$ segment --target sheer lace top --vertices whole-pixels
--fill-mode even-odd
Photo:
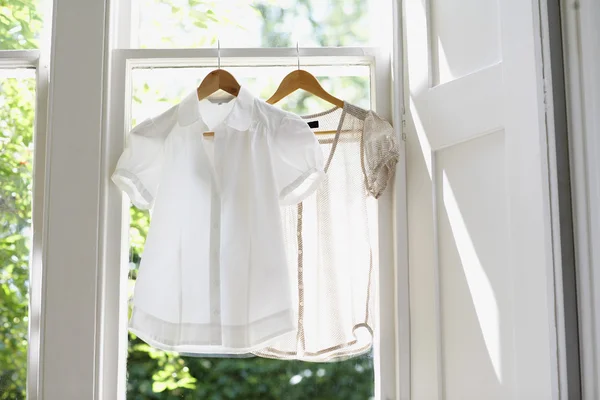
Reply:
[[[391,125],[374,112],[345,103],[344,108],[335,108],[323,113],[302,117],[317,131],[333,131],[332,135],[317,135],[324,156],[326,176],[315,193],[297,205],[284,207],[282,213],[287,260],[292,280],[290,284],[296,296],[294,306],[298,320],[296,331],[284,335],[265,348],[253,353],[264,357],[313,361],[333,361],[362,354],[370,350],[373,337],[374,271],[376,267],[377,201],[391,181],[399,155],[399,143]]]

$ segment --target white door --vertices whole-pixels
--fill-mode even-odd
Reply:
[[[536,7],[533,0],[406,0],[404,7],[405,49],[407,64],[407,176],[411,335],[411,399],[502,400],[512,399],[545,400],[557,398],[551,240],[542,79]]]

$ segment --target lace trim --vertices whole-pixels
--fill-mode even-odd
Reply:
[[[361,156],[363,171],[363,175],[367,189],[374,198],[378,199],[386,189],[393,176],[400,154],[399,144],[391,125],[379,117],[376,113],[345,102],[334,138],[319,142],[333,144],[327,159],[325,173],[333,158],[343,125],[347,113],[363,121],[364,125],[361,134]],[[338,111],[340,107],[335,107],[328,110],[314,114],[302,116],[301,118],[306,120],[319,118]]]
[[[355,337],[357,337],[355,333],[358,329],[364,328],[370,333],[371,339],[366,344],[356,347],[359,342],[358,338],[345,343],[336,345],[313,352],[303,352],[301,358],[298,351],[283,351],[270,347],[254,352],[255,355],[268,358],[285,359],[294,359],[312,362],[326,362],[341,361],[359,356],[369,352],[372,347],[372,341],[374,334],[372,327],[366,323],[360,323],[353,326],[352,330]]]
[[[365,183],[370,193],[374,198],[378,199],[386,189],[389,183],[393,178],[398,160],[399,160],[400,154],[398,141],[393,137],[386,136],[372,141],[366,145],[365,153],[368,167],[363,170],[365,178]]]

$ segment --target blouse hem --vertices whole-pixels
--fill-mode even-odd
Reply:
[[[245,325],[235,326],[188,323],[174,323],[162,320],[134,306],[129,325],[129,330],[150,345],[161,350],[192,354],[221,355],[248,355],[268,346],[282,336],[295,330],[294,314],[291,308]]]
[[[280,350],[273,347],[268,347],[253,353],[257,356],[267,358],[285,360],[296,360],[308,362],[338,362],[357,357],[366,354],[372,349],[373,341],[373,329],[368,323],[358,323],[352,329],[352,333],[353,339],[346,342],[316,351],[300,351],[302,350],[288,351]],[[358,330],[366,330],[368,337],[357,335]]]

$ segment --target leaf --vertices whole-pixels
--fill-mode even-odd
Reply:
[[[23,240],[23,236],[19,234],[15,234],[10,236],[9,236],[2,239],[2,241],[8,244],[16,243],[17,241],[22,240]]]
[[[165,382],[153,382],[152,387],[152,391],[156,393],[160,393],[166,390],[167,388],[167,383]]]
[[[190,389],[195,389],[196,387],[196,379],[192,377],[185,377],[176,382],[179,387]]]

